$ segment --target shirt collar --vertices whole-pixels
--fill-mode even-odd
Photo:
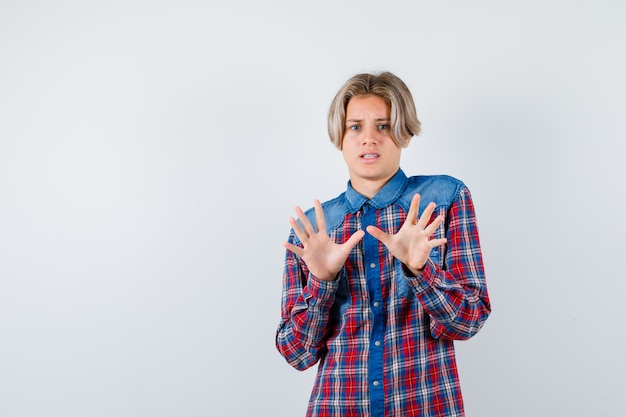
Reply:
[[[402,194],[406,188],[408,181],[407,177],[400,168],[396,173],[373,198],[369,199],[356,191],[352,186],[349,180],[346,193],[346,197],[350,211],[350,212],[354,213],[361,209],[366,203],[377,209],[385,208],[395,202]]]

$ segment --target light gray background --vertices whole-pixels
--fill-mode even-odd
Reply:
[[[348,176],[341,155],[327,140],[325,116],[331,99],[344,80],[359,71],[391,70],[404,79],[414,94],[424,131],[403,154],[402,166],[408,174],[448,173],[464,180],[473,191],[494,312],[479,336],[456,345],[468,416],[624,416],[624,356],[624,211],[626,82],[626,7],[622,1],[254,1],[213,2],[199,1],[0,1],[0,417],[182,416],[303,416],[315,371],[300,373],[290,368],[274,349],[274,332],[278,322],[284,241],[295,204],[310,207],[314,198],[328,199],[343,191]]]

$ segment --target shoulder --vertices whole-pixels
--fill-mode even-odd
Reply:
[[[331,231],[337,228],[342,224],[345,217],[349,212],[349,209],[346,200],[345,192],[330,200],[321,203],[324,215],[324,219],[327,231]],[[312,207],[305,211],[305,215],[309,221],[315,228],[317,231],[317,226],[315,209]]]
[[[432,201],[436,203],[438,207],[449,207],[460,194],[464,190],[468,190],[464,182],[450,175],[421,175],[408,177],[407,187],[401,198],[403,205],[409,206],[412,198],[416,193],[420,193],[420,208],[424,207]]]

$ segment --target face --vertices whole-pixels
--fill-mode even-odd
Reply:
[[[342,152],[348,168],[352,185],[358,192],[369,198],[373,197],[399,169],[401,150],[392,139],[390,124],[390,108],[383,98],[375,95],[357,96],[350,99],[346,109],[345,132],[343,139]]]

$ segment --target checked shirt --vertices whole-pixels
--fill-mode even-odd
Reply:
[[[401,169],[371,200],[356,192],[349,183],[346,192],[322,205],[329,235],[334,242],[343,243],[356,231],[373,224],[388,233],[396,233],[405,220],[414,193],[421,194],[419,214],[431,200],[438,204],[430,221],[442,213],[446,219],[435,233],[434,238],[447,237],[447,244],[433,249],[421,275],[415,277],[393,257],[384,245],[367,233],[352,251],[337,279],[330,282],[321,281],[310,274],[305,263],[290,251],[286,253],[282,296],[281,317],[276,336],[277,349],[290,365],[301,371],[319,363],[307,411],[308,417],[407,417],[464,416],[463,405],[454,351],[453,340],[466,340],[478,332],[491,312],[474,210],[469,190],[460,180],[447,176],[420,176],[407,178]],[[306,216],[315,224],[315,215],[311,208]],[[289,241],[301,245],[291,230]]]

